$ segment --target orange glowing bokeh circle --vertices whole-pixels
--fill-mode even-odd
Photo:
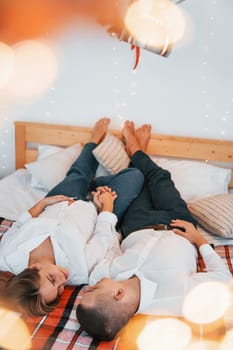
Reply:
[[[15,56],[15,68],[12,76],[6,87],[9,95],[19,99],[39,96],[50,88],[56,78],[58,69],[58,60],[53,50],[48,43],[42,41],[32,40],[27,40],[16,44],[13,48]]]

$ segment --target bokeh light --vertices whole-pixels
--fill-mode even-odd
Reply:
[[[202,341],[198,341],[194,342],[188,346],[185,350],[219,350],[219,343],[214,341],[206,340],[200,340]]]
[[[0,42],[0,65],[1,69],[0,80],[0,88],[3,88],[8,82],[13,72],[15,60],[14,52],[12,48],[4,43],[2,42]]]
[[[31,344],[30,335],[29,331],[25,323],[20,316],[20,314],[1,308],[0,309],[0,347],[5,349],[12,350],[27,350],[31,348]]]
[[[15,68],[13,74],[6,87],[8,95],[12,98],[20,99],[33,97],[41,95],[51,87],[56,77],[58,69],[58,63],[56,55],[48,43],[32,40],[27,40],[17,44],[13,47],[15,55]]]
[[[192,289],[185,299],[183,306],[183,314],[186,319],[194,323],[200,324],[204,324],[211,323],[217,320],[223,316],[230,304],[231,297],[229,288],[225,284],[218,282],[213,281],[200,284]]]
[[[186,25],[185,15],[180,8],[169,0],[139,0],[131,4],[128,9],[124,20],[127,28],[133,37],[141,43],[145,45],[157,48],[163,48],[165,44],[168,45],[173,44],[183,38]]]
[[[219,350],[232,350],[233,348],[233,329],[232,329],[228,331],[225,336],[219,348]]]
[[[190,340],[192,335],[190,327],[183,322],[179,320],[171,318],[167,318],[149,323],[146,325],[140,334],[137,341],[138,348],[141,350],[169,350],[173,349],[180,350],[184,349],[188,344]]]

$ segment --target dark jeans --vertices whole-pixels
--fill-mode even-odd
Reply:
[[[197,225],[197,221],[194,219],[189,211],[185,202],[181,197],[172,180],[169,171],[165,170],[158,166],[142,151],[137,151],[133,156],[131,160],[133,166],[140,170],[144,174],[145,183],[142,191],[128,209],[123,219],[121,227],[122,232],[125,237],[132,232],[143,228],[150,225],[163,224],[169,224],[172,219],[180,219],[185,220]]]
[[[79,199],[86,200],[89,190],[94,190],[99,186],[105,185],[111,187],[118,195],[114,203],[114,212],[118,218],[118,222],[120,222],[125,212],[130,204],[139,194],[143,186],[144,178],[140,170],[133,168],[124,169],[116,175],[102,176],[93,181],[94,176],[98,165],[97,161],[93,155],[92,152],[96,145],[95,143],[87,143],[84,147],[80,155],[70,168],[65,178],[46,195],[46,197],[55,195],[62,194],[72,197],[76,197]]]

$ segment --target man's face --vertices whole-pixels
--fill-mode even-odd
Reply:
[[[68,270],[62,267],[52,264],[47,263],[45,264],[36,264],[34,265],[38,270],[40,278],[39,285],[40,294],[45,302],[49,303],[53,301],[59,296],[63,293],[65,284],[67,283],[68,277]]]
[[[109,297],[110,296],[114,296],[114,294],[119,284],[119,282],[111,279],[105,278],[104,278],[92,286],[88,286],[84,287],[84,294],[80,304],[91,307],[91,306],[95,305],[95,302],[97,298],[101,295],[103,297],[105,295]]]

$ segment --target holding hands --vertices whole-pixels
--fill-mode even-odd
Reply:
[[[106,211],[112,212],[115,199],[117,198],[117,196],[116,192],[111,189],[110,187],[106,186],[101,186],[96,189],[96,191],[92,192],[93,197],[93,201],[97,208],[99,212]],[[29,209],[29,213],[30,213],[32,217],[37,217],[42,213],[45,208],[49,206],[60,202],[67,201],[69,206],[72,203],[77,199],[75,198],[63,195],[56,195],[54,196],[46,197],[42,199],[38,202],[31,208]]]
[[[197,249],[198,248],[202,245],[208,243],[204,237],[201,234],[195,227],[192,223],[182,220],[175,219],[177,220],[171,220],[170,226],[173,227],[173,226],[176,228],[173,228],[173,232],[187,239],[192,243],[196,245]],[[185,231],[182,230],[177,227],[180,227],[184,229]]]
[[[93,202],[96,206],[99,212],[106,211],[112,212],[115,199],[117,198],[117,196],[116,192],[111,189],[110,187],[106,186],[100,186],[95,189],[97,190],[92,192],[93,198]]]

